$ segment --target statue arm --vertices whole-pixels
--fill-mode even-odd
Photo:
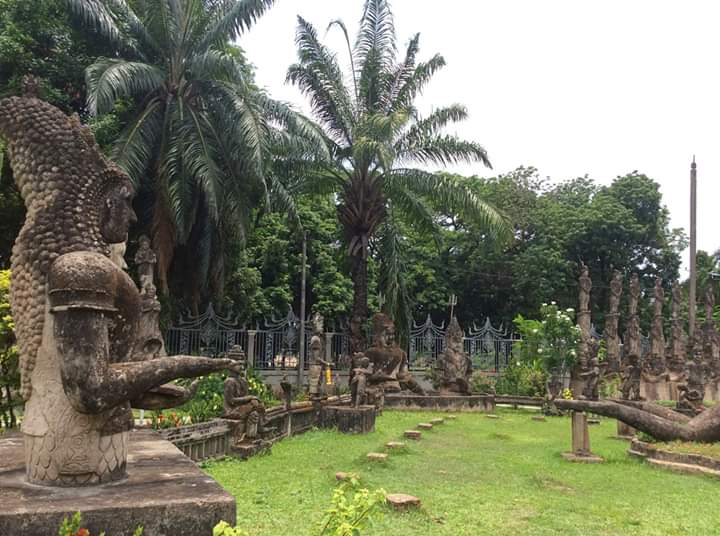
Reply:
[[[108,320],[106,313],[88,308],[58,308],[53,312],[55,317],[55,335],[60,353],[61,376],[64,390],[72,405],[79,411],[85,413],[100,413],[128,401],[142,401],[149,391],[177,378],[184,377],[191,378],[226,369],[232,365],[232,360],[184,356],[166,357],[136,362],[110,363],[108,332]]]

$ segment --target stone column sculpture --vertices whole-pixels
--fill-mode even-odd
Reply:
[[[631,278],[629,289],[629,299],[628,320],[624,344],[624,361],[629,361],[631,356],[636,356],[639,365],[642,355],[640,336],[640,327],[638,313],[638,308],[640,296],[640,286],[638,274],[634,273]]]
[[[687,369],[686,350],[688,343],[688,339],[682,324],[680,316],[681,294],[679,283],[675,281],[672,288],[671,317],[671,328],[670,339],[668,344],[669,352],[667,359],[668,377],[670,400],[679,400],[678,386],[686,380],[688,373]]]
[[[323,373],[326,368],[330,367],[330,363],[323,359],[324,355],[323,341],[324,325],[324,319],[319,313],[315,313],[312,318],[313,333],[309,345],[310,363],[308,373],[308,391],[311,399],[317,399],[321,398],[326,394],[324,388]]]
[[[126,476],[128,432],[132,425],[131,407],[150,409],[175,406],[188,400],[189,391],[165,382],[181,377],[194,377],[230,367],[230,360],[182,356],[146,359],[138,339],[138,323],[141,313],[141,295],[132,279],[109,258],[113,244],[123,244],[135,216],[131,205],[135,192],[127,175],[103,156],[89,129],[51,105],[30,96],[0,99],[0,135],[6,142],[14,177],[27,209],[26,221],[16,241],[12,258],[11,304],[21,359],[22,393],[27,402],[22,430],[24,434],[27,478],[31,483],[58,486],[82,486],[118,480]]]
[[[664,298],[664,291],[662,287],[662,279],[657,276],[654,287],[653,318],[650,333],[650,353],[643,363],[643,371],[642,376],[645,398],[651,401],[668,398],[670,394],[661,389],[666,386],[666,381],[668,377],[665,361],[665,340],[663,328],[663,318],[662,313]]]
[[[590,300],[590,294],[592,287],[592,283],[587,266],[581,262],[581,274],[579,280],[579,306],[577,318],[581,333],[581,337],[579,347],[579,361],[581,369],[584,370],[588,368],[590,357],[591,319],[591,314],[589,306]]]
[[[705,369],[706,370],[705,377],[706,385],[709,391],[709,399],[716,400],[720,394],[720,389],[718,389],[718,383],[720,380],[720,344],[719,340],[720,336],[717,331],[713,317],[715,302],[715,296],[712,282],[709,282],[706,288],[704,302],[705,316],[705,320],[702,327],[702,352]]]
[[[138,339],[140,343],[139,353],[146,359],[151,359],[167,355],[165,351],[164,343],[159,324],[161,306],[157,297],[156,288],[154,284],[154,267],[157,262],[157,258],[150,246],[150,239],[144,235],[139,238],[139,246],[134,259],[138,272],[140,284],[141,312],[138,330]]]
[[[464,333],[455,316],[453,316],[447,329],[445,337],[445,349],[438,362],[439,368],[439,380],[436,385],[442,395],[470,395],[470,379],[472,375],[472,362],[469,356],[464,350],[463,343]]]
[[[606,317],[605,327],[604,332],[606,344],[606,359],[609,373],[617,373],[620,369],[620,339],[618,331],[619,313],[619,306],[623,288],[622,274],[617,270],[615,270],[610,285],[609,311]]]

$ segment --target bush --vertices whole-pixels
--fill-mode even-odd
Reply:
[[[511,363],[504,371],[496,383],[495,388],[498,394],[525,396],[541,397],[545,396],[548,375],[539,359],[531,362],[519,362]]]
[[[10,270],[0,270],[0,424],[6,428],[10,428],[16,426],[15,408],[20,407],[22,402],[17,392],[20,386],[19,355],[15,344],[14,325],[10,312],[9,296],[10,280]]]
[[[471,393],[487,394],[496,393],[496,379],[483,371],[475,371],[470,378],[470,385]]]

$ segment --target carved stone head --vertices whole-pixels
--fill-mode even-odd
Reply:
[[[134,189],[129,181],[124,180],[113,185],[107,192],[102,202],[103,203],[100,222],[102,237],[110,244],[121,243],[127,240],[128,231],[131,225],[137,221],[135,213],[132,207],[132,201],[134,197]]]
[[[393,320],[383,313],[376,313],[373,317],[372,323],[373,329],[373,344],[382,347],[389,347],[395,345],[395,326]]]

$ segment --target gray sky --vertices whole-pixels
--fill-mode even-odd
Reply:
[[[394,0],[392,4],[401,51],[413,33],[421,32],[421,60],[439,51],[448,64],[434,79],[419,101],[420,112],[428,113],[432,108],[458,102],[467,106],[471,118],[449,131],[484,144],[495,169],[494,173],[479,166],[460,166],[454,171],[485,176],[509,171],[521,165],[537,167],[540,174],[556,181],[585,175],[607,184],[615,177],[637,169],[660,183],[665,204],[670,208],[673,227],[689,228],[689,164],[694,153],[698,163],[698,248],[713,251],[720,248],[720,234],[716,233],[720,155],[717,150],[720,125],[720,32],[716,31],[720,15],[720,2],[709,0],[542,0]],[[287,67],[296,60],[294,37],[298,13],[316,26],[322,39],[345,63],[346,49],[338,28],[325,35],[327,24],[338,17],[345,21],[353,39],[364,0],[280,0],[240,42],[257,68],[257,80],[276,98],[288,101],[308,112],[306,101],[296,89],[283,83]],[[687,277],[686,263],[681,277]]]

